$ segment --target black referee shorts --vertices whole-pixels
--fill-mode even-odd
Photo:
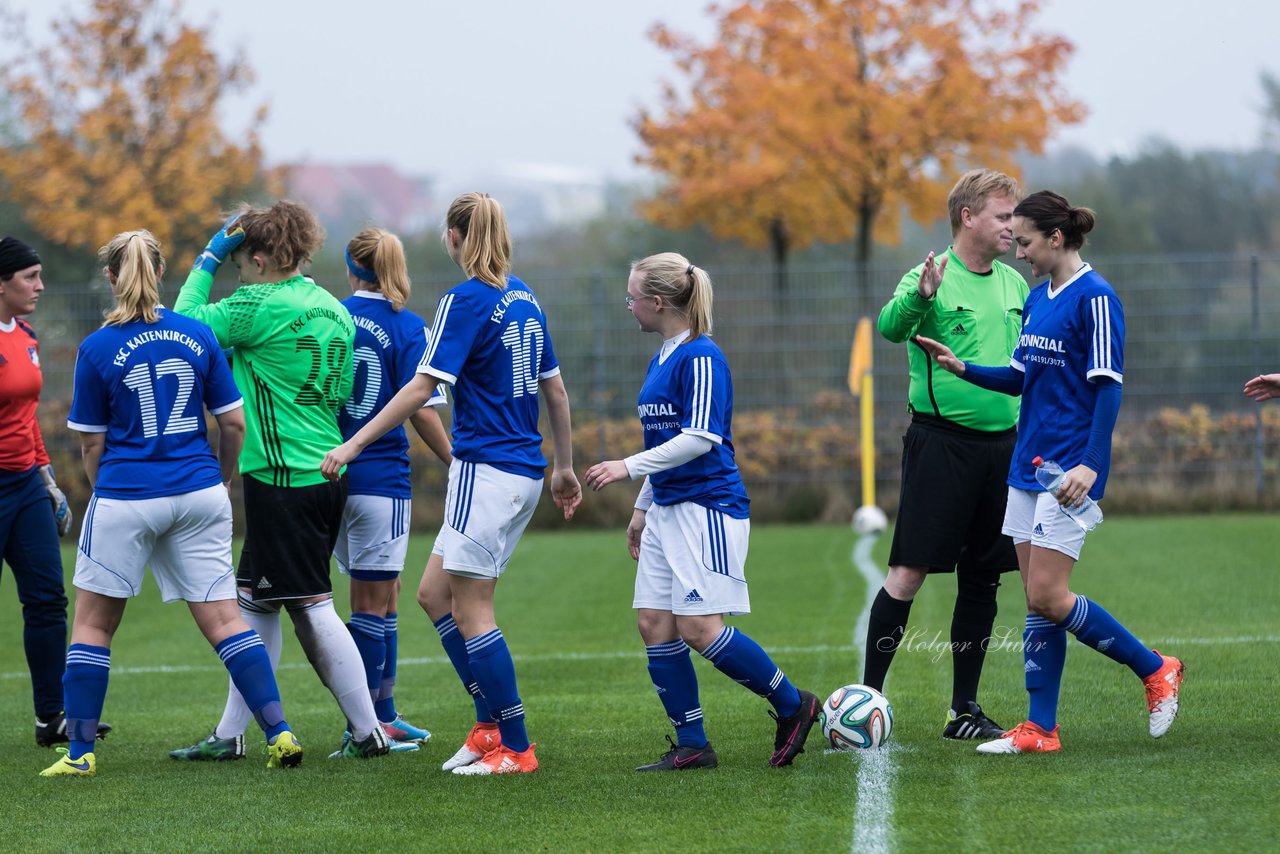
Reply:
[[[339,481],[299,487],[278,487],[260,481],[250,475],[243,478],[246,535],[237,569],[237,586],[250,589],[255,602],[313,597],[331,593],[330,560],[342,520],[348,487],[345,475]]]
[[[1008,494],[1007,478],[1017,430],[989,433],[975,431],[945,420],[916,415],[904,436],[900,501],[888,565],[926,568],[931,572],[971,572],[997,574],[1019,569],[1012,539],[1001,533]]]

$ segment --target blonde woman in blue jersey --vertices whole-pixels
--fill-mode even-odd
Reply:
[[[408,543],[411,505],[409,441],[402,424],[371,444],[347,467],[348,496],[334,554],[340,571],[351,578],[351,615],[348,625],[363,660],[375,712],[397,751],[429,741],[431,732],[407,722],[395,707],[394,688],[398,656],[398,596]],[[345,249],[351,297],[343,301],[356,323],[353,393],[337,414],[343,437],[355,435],[415,375],[430,333],[421,317],[406,308],[411,288],[403,244],[394,233],[370,226],[354,236]],[[408,418],[421,438],[445,465],[451,464],[450,443],[436,408],[448,402],[441,386],[425,405]]]
[[[572,469],[571,422],[569,404],[543,310],[532,291],[510,272],[511,242],[506,219],[498,202],[487,194],[469,193],[454,200],[446,214],[444,248],[469,278],[440,298],[425,353],[415,375],[375,417],[326,457],[321,470],[331,479],[375,441],[421,408],[443,381],[453,386],[452,455],[444,521],[417,594],[462,682],[475,701],[477,721],[461,748],[441,768],[463,776],[536,772],[535,745],[529,742],[511,654],[494,617],[494,590],[540,498],[546,466],[538,430],[539,399],[546,401],[554,449],[551,494],[567,520],[581,501],[581,489]]]
[[[629,553],[638,563],[633,604],[649,661],[648,671],[678,738],[656,762],[638,767],[637,771],[669,771],[716,767],[718,759],[706,736],[690,646],[723,673],[771,702],[777,730],[769,765],[788,766],[801,751],[820,709],[818,697],[796,689],[765,651],[741,630],[725,626],[724,616],[750,613],[744,568],[749,540],[749,500],[736,465],[731,433],[733,392],[728,360],[709,336],[712,326],[712,284],[708,273],[677,253],[662,253],[634,262],[628,279],[626,303],[642,331],[659,334],[663,344],[651,362],[637,402],[646,450],[624,459],[599,462],[584,473],[587,484],[596,491],[615,481],[645,478],[627,532]]]
[[[81,344],[75,367],[74,395],[67,425],[80,434],[84,469],[95,490],[82,525],[74,581],[77,590],[75,616],[63,683],[70,750],[42,776],[95,776],[97,767],[93,744],[107,689],[111,641],[130,597],[137,596],[148,564],[166,602],[185,600],[198,626],[230,672],[231,679],[268,738],[269,767],[294,767],[304,756],[283,715],[276,680],[262,637],[247,625],[237,607],[232,558],[232,511],[227,491],[246,432],[243,399],[212,329],[159,306],[158,284],[165,266],[157,240],[146,230],[119,234],[98,252],[117,302],[101,327]],[[210,450],[205,425],[206,407],[219,423],[218,457]]]
[[[1079,252],[1095,222],[1092,210],[1073,206],[1057,193],[1042,190],[1023,199],[1014,210],[1013,229],[1018,259],[1029,262],[1034,277],[1048,277],[1029,294],[1023,313],[1023,330],[1009,366],[978,366],[958,360],[950,349],[929,338],[917,338],[941,367],[979,386],[1022,397],[1017,443],[1010,466],[1004,532],[1014,540],[1029,609],[1024,636],[1024,670],[1030,701],[1029,720],[976,749],[983,754],[1054,752],[1061,749],[1057,719],[1058,698],[1066,651],[1066,633],[1132,670],[1145,686],[1151,737],[1162,737],[1177,717],[1183,662],[1149,649],[1099,605],[1069,589],[1069,580],[1087,533],[1062,508],[1077,505],[1086,497],[1101,500],[1109,472],[1111,437],[1120,404],[1123,373],[1124,311],[1111,285],[1082,260]],[[1036,482],[1034,458],[1054,459],[1066,472],[1055,497]]]

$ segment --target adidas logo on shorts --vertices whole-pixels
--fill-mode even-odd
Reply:
[[[256,588],[260,590],[265,589],[270,589],[272,586],[266,577],[262,577],[256,586]]]
[[[693,589],[684,597],[683,602],[687,604],[694,603],[700,603],[704,601],[696,589]]]
[[[1037,523],[1033,530],[1033,535],[1037,537],[1045,537],[1045,532],[1041,523]]]

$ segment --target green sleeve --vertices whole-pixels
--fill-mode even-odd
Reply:
[[[212,328],[220,345],[224,347],[234,347],[236,342],[230,340],[231,324],[230,319],[230,307],[225,300],[210,305],[208,301],[214,277],[206,271],[193,267],[180,291],[174,307],[176,313],[191,317],[204,323]]]
[[[919,294],[917,285],[923,268],[922,264],[905,274],[895,290],[893,297],[881,310],[878,320],[878,329],[882,336],[895,343],[904,342],[914,335],[922,319],[932,311],[935,302],[922,298]]]

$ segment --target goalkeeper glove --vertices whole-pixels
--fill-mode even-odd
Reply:
[[[236,214],[229,219],[209,241],[203,251],[193,265],[193,269],[201,269],[213,275],[229,256],[245,240],[245,232],[237,223],[240,214]]]
[[[39,467],[39,473],[50,499],[56,522],[59,537],[65,536],[71,529],[73,522],[73,515],[70,509],[65,495],[56,482],[54,470],[50,463]]]

